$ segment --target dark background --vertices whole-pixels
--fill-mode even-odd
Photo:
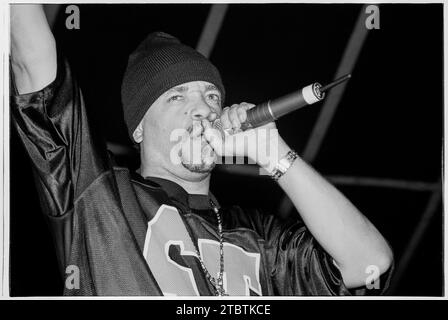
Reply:
[[[312,165],[324,175],[347,175],[420,181],[434,183],[441,180],[443,123],[443,9],[442,4],[387,5],[380,5],[380,29],[370,31],[345,92],[322,146]],[[238,4],[230,5],[210,59],[221,71],[227,90],[226,106],[243,101],[257,103],[286,94],[315,81],[324,83],[332,80],[362,5]],[[82,87],[88,108],[92,110],[98,128],[109,142],[130,145],[121,116],[120,87],[129,54],[149,32],[161,30],[173,34],[192,47],[196,46],[210,8],[209,4],[170,5],[80,5],[80,30],[65,29],[65,4],[61,8],[54,29],[59,49],[67,56]],[[45,295],[61,295],[63,284],[59,274],[51,236],[39,205],[29,162],[15,132],[11,132],[11,292],[12,296]],[[373,187],[338,186],[341,191],[372,221],[390,243],[394,251],[396,262],[400,259],[425,209],[431,194],[426,192]],[[441,203],[400,281],[391,295],[443,295],[443,220]],[[237,203],[261,207],[268,211],[276,212],[283,193],[271,180],[257,177],[245,177],[218,172],[212,180],[212,190],[223,204]],[[288,144],[299,152],[303,151],[323,104],[319,103],[288,115],[277,122],[280,133]],[[135,168],[136,160],[129,156],[121,159]]]

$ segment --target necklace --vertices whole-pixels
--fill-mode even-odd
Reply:
[[[196,253],[199,258],[200,264],[205,274],[207,279],[210,281],[214,288],[217,296],[229,296],[225,291],[223,283],[224,265],[223,237],[221,215],[219,210],[212,200],[209,201],[216,215],[218,223],[219,247],[220,259],[220,263],[219,261],[220,266],[218,278],[211,276],[204,263],[199,251],[195,246]]]

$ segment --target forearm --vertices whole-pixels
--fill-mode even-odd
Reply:
[[[15,5],[11,5],[11,62],[17,88],[21,94],[39,90],[54,80],[56,73],[56,46],[55,41],[47,22],[43,9],[41,5],[26,5],[19,4]]]
[[[375,227],[340,192],[303,161],[299,157],[278,181],[279,184],[295,205],[308,229],[319,243],[334,259],[341,271],[345,283],[349,288],[364,285],[367,277],[366,268],[371,265],[377,266],[380,274],[388,269],[392,261],[392,253],[387,243]],[[273,170],[279,159],[285,156],[290,149],[279,135],[274,123],[269,123],[251,130],[234,133],[232,139],[223,139],[220,133],[213,132],[209,123],[205,121],[205,135],[218,155],[246,156],[269,172]],[[254,107],[254,104],[243,103],[224,109],[220,117],[224,129],[239,129],[247,118],[247,110]]]
[[[279,184],[292,201],[310,231],[321,245],[334,259],[341,270],[346,286],[353,287],[363,285],[366,277],[366,267],[370,265],[377,265],[381,274],[390,266],[392,258],[391,250],[384,239],[375,227],[356,208],[347,198],[299,157],[285,174],[278,180]],[[280,139],[278,151],[280,156],[284,156],[290,148]]]

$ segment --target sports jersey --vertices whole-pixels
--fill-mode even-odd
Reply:
[[[88,116],[81,90],[72,75],[69,63],[59,55],[56,79],[40,91],[19,95],[13,85],[11,101],[13,122],[32,162],[42,210],[49,222],[56,245],[58,258],[62,274],[67,277],[67,270],[79,270],[79,285],[65,286],[63,295],[214,295],[214,289],[201,268],[200,257],[211,275],[216,276],[219,271],[219,238],[215,213],[211,209],[210,199],[219,209],[223,219],[224,257],[224,288],[229,295],[347,295],[351,294],[344,284],[341,275],[332,258],[313,237],[298,216],[284,221],[261,211],[234,206],[221,208],[217,199],[212,195],[191,195],[174,182],[154,177],[144,177],[123,167],[116,165]]]

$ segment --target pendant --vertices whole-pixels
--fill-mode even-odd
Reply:
[[[218,296],[229,296],[229,294],[227,294],[223,286],[223,284],[222,280],[218,279],[217,281],[215,278],[210,279],[210,280],[213,285],[215,289],[217,297]]]
[[[225,288],[219,288],[217,289],[218,293],[218,296],[228,296],[230,295],[226,293],[224,289]]]

